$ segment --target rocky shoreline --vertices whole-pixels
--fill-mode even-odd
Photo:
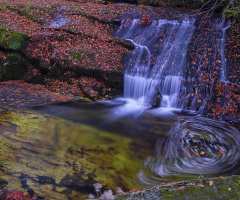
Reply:
[[[157,199],[159,200],[176,199],[180,200],[191,199],[195,199],[199,200],[203,199],[207,199],[211,200],[216,199],[240,199],[240,195],[239,191],[240,187],[240,176],[234,176],[221,177],[200,179],[199,180],[195,180],[179,182],[175,182],[152,187],[148,189],[144,189],[140,191],[138,190],[134,190],[130,193],[118,195],[116,198],[118,200],[146,200],[144,199],[153,200]]]

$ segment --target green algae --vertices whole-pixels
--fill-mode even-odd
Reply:
[[[27,111],[16,111],[12,109],[5,109],[0,115],[0,122],[9,126],[14,126],[14,129],[1,130],[0,135],[0,179],[9,183],[3,187],[8,190],[12,190],[25,191],[31,189],[35,191],[37,195],[46,197],[48,199],[82,199],[86,198],[90,191],[94,191],[93,184],[97,182],[103,184],[105,189],[112,189],[116,191],[118,187],[129,189],[136,186],[133,182],[134,175],[138,172],[140,165],[139,161],[131,147],[132,138],[122,136],[97,129],[83,124],[75,123],[62,119]],[[73,190],[67,194],[63,191],[69,191],[69,189]],[[23,180],[25,184],[24,189],[22,185]]]

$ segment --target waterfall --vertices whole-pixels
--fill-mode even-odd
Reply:
[[[162,107],[167,107],[168,108],[173,107],[177,107],[177,97],[179,93],[181,84],[182,76],[173,76],[169,75],[167,76],[166,76],[163,82],[163,86],[159,88],[161,88],[162,100],[162,104],[164,99],[166,100],[167,98],[169,101],[168,106],[165,106],[163,103]]]
[[[195,19],[191,18],[187,18],[183,20],[154,20],[147,24],[142,22],[141,19],[128,19],[122,20],[122,24],[116,33],[116,36],[132,42],[136,47],[132,52],[126,65],[124,79],[124,98],[136,100],[143,99],[143,101],[137,101],[144,105],[153,105],[157,95],[161,93],[161,107],[170,108],[183,108],[187,107],[193,110],[196,109],[196,105],[200,103],[199,96],[201,95],[205,98],[201,100],[201,105],[196,110],[203,110],[212,88],[214,80],[213,77],[214,72],[211,68],[215,68],[219,71],[217,79],[226,83],[227,79],[226,60],[224,51],[226,39],[226,30],[230,27],[230,23],[224,20],[218,20],[201,29],[194,27]],[[204,41],[197,41],[194,34],[204,34]],[[191,51],[195,51],[199,51],[199,54],[193,55]],[[208,55],[214,59],[206,59]]]
[[[220,36],[218,40],[217,39],[218,51],[221,56],[222,73],[221,74],[221,81],[225,82],[227,81],[226,62],[225,54],[224,50],[225,52],[226,35],[226,31],[230,26],[230,22],[229,20],[225,26],[225,19],[223,19],[221,23],[216,25],[216,27],[220,28],[221,29],[220,34]]]
[[[186,66],[187,47],[194,31],[194,19],[183,20],[182,22],[175,20],[158,20],[152,21],[150,25],[141,24],[140,19],[134,19],[133,21],[129,20],[123,21],[117,33],[117,36],[130,41],[135,45],[135,49],[134,49],[127,65],[124,77],[124,98],[132,98],[136,100],[140,98],[144,98],[143,104],[150,105],[153,101],[155,95],[159,92],[170,101],[165,104],[169,107],[176,107],[177,103],[177,97],[181,88],[181,81],[183,77],[184,66]]]
[[[180,95],[184,97],[179,104],[181,108],[187,108],[187,109],[199,111],[200,114],[203,114],[203,112],[206,108],[206,104],[210,101],[213,94],[214,84],[218,82],[222,82],[226,84],[228,79],[227,76],[226,60],[225,55],[226,31],[230,26],[230,22],[225,22],[225,19],[216,18],[206,24],[199,27],[195,32],[195,36],[192,40],[189,45],[188,68],[186,76],[185,83],[186,89],[184,94],[183,91]]]
[[[195,23],[195,19],[188,19],[182,20],[155,20],[148,24],[142,24],[141,19],[127,20],[123,21],[116,35],[126,40],[130,41],[135,45],[135,49],[132,51],[127,63],[124,78],[124,97],[128,102],[115,111],[114,115],[121,116],[135,112],[134,115],[138,117],[147,105],[151,105],[156,108],[156,97],[161,96],[160,109],[152,109],[147,112],[154,115],[172,117],[172,108],[188,109],[203,113],[207,106],[214,106],[214,99],[219,98],[218,101],[222,100],[217,93],[221,93],[224,88],[219,86],[228,81],[225,55],[226,31],[231,25],[223,19],[212,19],[208,21],[201,19],[199,24]],[[190,176],[194,177],[198,174],[203,174],[207,176],[211,174],[217,175],[223,173],[231,173],[238,164],[239,152],[238,144],[239,138],[238,130],[228,125],[222,125],[217,121],[197,116],[186,117],[178,116],[178,120],[172,127],[165,138],[160,138],[156,145],[156,153],[146,159],[138,175],[140,183],[151,185],[159,183],[163,179],[171,179],[177,176],[186,177]]]

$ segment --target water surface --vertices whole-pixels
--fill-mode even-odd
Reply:
[[[114,193],[120,188],[125,191],[142,186],[158,184],[166,181],[196,179],[200,174],[206,177],[235,174],[239,174],[239,130],[223,122],[207,119],[188,111],[170,108],[158,108],[144,107],[130,99],[119,99],[114,101],[95,103],[80,103],[62,104],[37,107],[32,111],[17,111],[5,109],[1,114],[0,119],[1,126],[0,133],[0,157],[1,180],[5,184],[7,189],[25,191],[33,190],[37,195],[50,199],[86,199],[90,192],[97,197],[93,184],[98,183],[103,185],[102,190],[112,189]]]

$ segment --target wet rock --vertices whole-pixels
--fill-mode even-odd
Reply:
[[[239,199],[240,197],[239,191],[240,185],[240,176],[229,176],[227,177],[222,177],[209,179],[195,180],[184,182],[177,182],[159,186],[155,186],[149,189],[141,190],[143,191],[133,193],[129,193],[126,195],[122,195],[116,196],[116,200],[135,200],[156,199],[162,200],[171,199],[176,199],[180,200],[191,199],[195,199],[199,200],[204,199],[220,199],[224,198],[229,199]],[[165,186],[169,186],[171,187],[166,189]],[[183,186],[179,187],[179,185],[180,184]]]
[[[135,47],[133,43],[129,41],[119,38],[117,38],[114,42],[117,44],[122,46],[128,49],[129,50],[133,50]]]

